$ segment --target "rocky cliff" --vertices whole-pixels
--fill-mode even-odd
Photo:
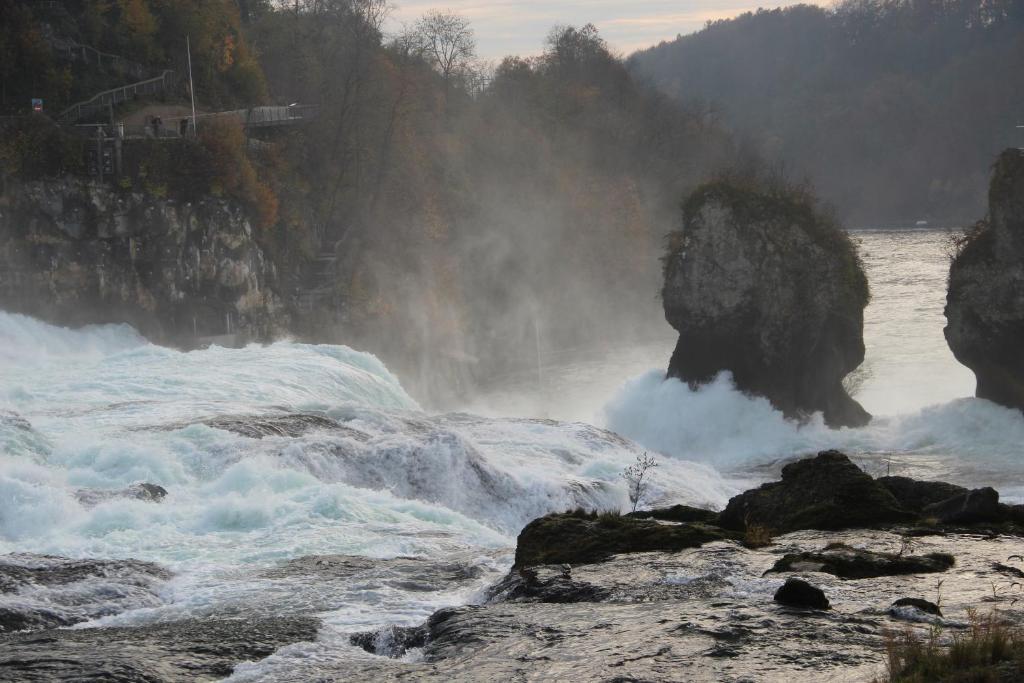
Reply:
[[[154,341],[190,345],[211,337],[230,340],[267,339],[283,324],[284,311],[275,292],[276,272],[254,239],[253,230],[244,211],[234,203],[217,199],[186,203],[96,185],[82,180],[64,180],[9,184],[0,202],[0,309],[27,313],[64,325],[110,322],[128,322]]]
[[[1002,153],[995,166],[989,192],[989,216],[961,241],[951,266],[947,299],[945,336],[956,358],[974,372],[977,380],[976,395],[1003,405],[1024,410],[1024,257],[1024,152],[1012,148]]]
[[[841,380],[864,360],[863,310],[868,300],[868,286],[854,247],[844,232],[818,211],[810,199],[798,191],[729,180],[712,183],[696,190],[684,203],[682,229],[671,236],[664,271],[663,304],[667,320],[681,334],[669,367],[669,375],[694,384],[707,382],[722,370],[731,371],[738,389],[764,396],[790,417],[801,417],[820,410],[830,426],[860,426],[871,418],[845,391]]]

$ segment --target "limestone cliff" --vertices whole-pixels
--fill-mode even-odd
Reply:
[[[1012,148],[1002,153],[995,166],[989,192],[989,216],[960,242],[958,251],[951,265],[947,298],[945,336],[956,358],[974,372],[977,380],[976,395],[1003,405],[1024,410],[1024,271],[1024,152]]]
[[[738,389],[766,397],[789,417],[800,417],[820,410],[830,426],[860,426],[871,418],[845,391],[841,380],[864,360],[863,310],[868,300],[867,282],[851,241],[837,226],[815,209],[812,201],[800,192],[735,181],[719,181],[700,188],[684,202],[682,229],[671,236],[664,271],[663,304],[667,320],[681,335],[669,365],[669,375],[694,384],[707,382],[722,370],[731,371]]]
[[[257,244],[249,220],[240,206],[214,198],[190,204],[123,191],[78,180],[67,180],[9,183],[0,203],[0,309],[27,313],[61,324],[74,325],[105,322],[129,322],[154,341],[187,345],[227,334],[236,339],[264,339],[273,335],[282,322],[283,311],[275,290],[276,272]]]

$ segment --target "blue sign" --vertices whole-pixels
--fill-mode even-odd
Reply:
[[[43,109],[43,100],[39,98],[32,98],[31,101],[32,111],[36,113],[42,113]]]

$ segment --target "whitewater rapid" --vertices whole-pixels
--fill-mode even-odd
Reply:
[[[186,353],[152,345],[127,326],[101,326],[69,330],[0,311],[0,553],[33,553],[75,558],[134,559],[157,563],[174,573],[166,583],[135,579],[130,589],[102,580],[0,596],[0,605],[19,603],[91,625],[136,625],[205,616],[317,613],[326,625],[313,649],[321,656],[347,656],[347,633],[395,624],[414,625],[442,607],[469,603],[510,567],[516,534],[531,518],[569,508],[623,509],[629,506],[621,473],[643,450],[616,435],[588,424],[425,412],[375,357],[345,347],[284,342],[241,349],[210,348]],[[665,460],[650,500],[720,507],[736,489],[707,464]],[[354,556],[381,561],[356,577],[330,582],[274,573],[281,563],[309,556]],[[160,502],[82,492],[113,492],[143,482],[164,487],[168,495]],[[279,424],[296,416],[314,418],[312,428],[291,434],[245,434],[248,427]],[[389,562],[408,558],[442,564],[407,578]],[[430,583],[431,571],[447,572],[451,562],[464,581]]]
[[[75,558],[131,558],[158,563],[174,573],[169,581],[118,592],[118,610],[104,609],[114,589],[103,582],[75,587],[75,592],[44,590],[12,597],[88,619],[85,625],[146,623],[206,615],[316,612],[326,623],[316,645],[288,648],[266,666],[293,658],[356,656],[346,634],[393,624],[418,624],[437,609],[473,601],[511,565],[515,536],[526,522],[545,513],[577,507],[624,510],[629,506],[620,472],[646,450],[659,459],[648,504],[682,503],[717,508],[749,484],[773,478],[784,460],[826,448],[841,448],[871,471],[997,487],[1006,500],[1024,500],[1024,417],[973,397],[973,377],[953,360],[942,337],[945,266],[942,233],[859,233],[873,295],[864,324],[868,359],[851,381],[851,390],[877,418],[864,429],[828,430],[817,416],[801,426],[786,420],[764,400],[737,393],[726,374],[696,391],[663,375],[673,342],[671,335],[613,354],[545,365],[537,373],[477,398],[460,413],[436,414],[417,404],[377,357],[344,346],[289,343],[183,352],[152,345],[127,326],[109,325],[70,330],[0,311],[0,553],[43,553]],[[328,583],[275,574],[275,567],[298,558],[331,554],[380,560],[380,569]],[[465,580],[441,581],[429,590],[401,577],[404,559],[450,563]],[[88,493],[120,490],[141,482],[163,486],[169,493],[160,503]],[[274,425],[297,415],[313,426],[288,434],[246,432],[231,426]],[[262,668],[245,665],[235,677],[259,679]]]

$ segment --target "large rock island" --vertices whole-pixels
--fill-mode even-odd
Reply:
[[[982,221],[960,242],[950,270],[946,310],[947,324],[945,336],[956,358],[974,372],[977,380],[976,395],[1000,404],[1024,410],[1024,268],[1024,152],[1012,148],[1003,152],[996,163],[990,188],[988,218]]]
[[[852,242],[834,221],[817,209],[809,195],[791,188],[769,187],[748,181],[720,180],[699,188],[684,202],[682,229],[672,235],[664,263],[663,305],[667,321],[681,334],[667,373],[693,385],[708,382],[724,369],[731,372],[738,389],[765,397],[788,416],[798,418],[820,411],[830,426],[862,426],[871,416],[846,393],[841,380],[864,360],[863,312],[869,297],[867,281]]]

